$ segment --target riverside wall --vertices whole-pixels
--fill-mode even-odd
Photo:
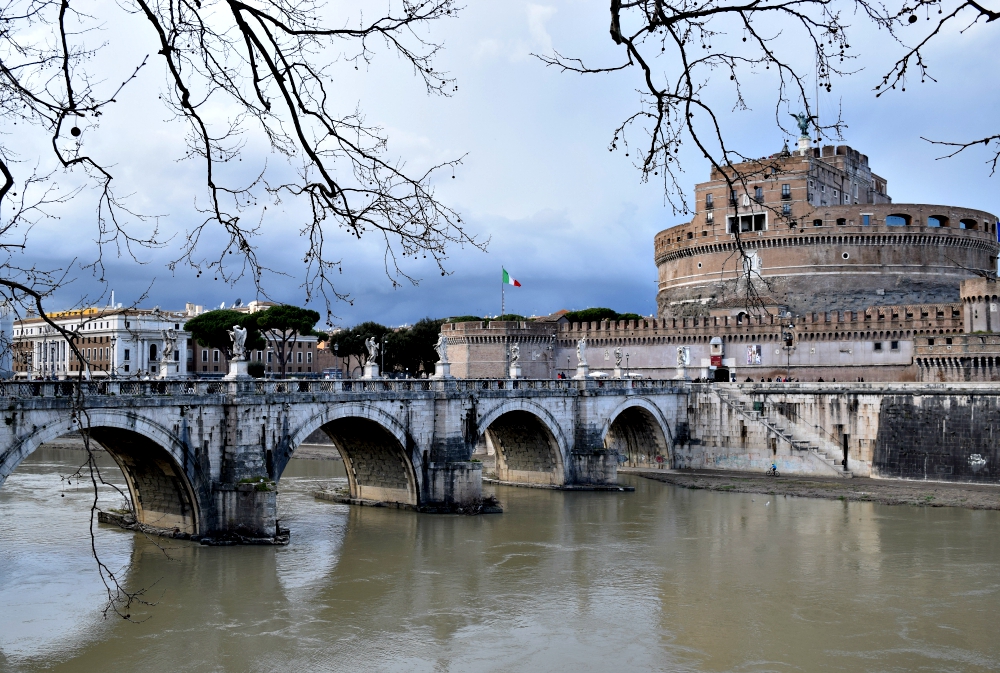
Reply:
[[[706,468],[763,471],[774,461],[782,472],[793,474],[838,475],[846,447],[847,467],[854,476],[972,482],[1000,483],[1000,448],[1000,388],[986,384],[693,384],[685,417],[676,433],[673,466],[680,468]],[[783,430],[795,443],[785,440],[776,429]]]

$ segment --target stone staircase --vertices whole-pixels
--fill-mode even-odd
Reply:
[[[806,452],[818,463],[826,467],[829,474],[845,478],[852,478],[853,474],[841,464],[842,450],[833,442],[812,431],[800,427],[773,409],[768,409],[764,403],[755,404],[739,394],[733,395],[714,386],[713,391],[723,403],[739,413],[753,423],[762,425],[780,441],[788,443],[795,452]]]

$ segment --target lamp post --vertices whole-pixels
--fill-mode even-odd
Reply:
[[[340,372],[339,353],[339,342],[334,344],[335,360],[335,365],[338,372],[338,378],[341,378]]]
[[[111,350],[110,364],[111,370],[111,377],[112,379],[116,378],[116,367],[117,357],[116,348],[117,336],[110,336]]]
[[[629,377],[629,355],[631,355],[627,352],[625,353],[626,361],[626,377]]]
[[[794,348],[793,341],[794,337],[793,335],[794,323],[790,322],[786,327],[787,331],[783,335],[785,343],[784,349],[786,352],[786,383],[790,376],[790,354]]]
[[[385,350],[386,336],[388,335],[383,335],[381,340],[380,357],[380,372],[383,377],[385,376],[384,361]]]

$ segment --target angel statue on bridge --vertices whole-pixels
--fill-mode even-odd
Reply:
[[[379,352],[379,342],[373,337],[368,337],[365,341],[365,345],[368,351],[368,355],[366,363],[368,365],[372,365],[377,364],[377,360]]]
[[[587,364],[585,351],[586,347],[586,338],[580,338],[577,343],[577,356],[579,365],[585,365]]]
[[[621,367],[623,357],[622,348],[620,347],[616,347],[613,352],[614,352],[615,362],[616,367]]]
[[[447,352],[447,336],[440,334],[434,347],[439,357],[439,362],[443,364],[448,363]]]
[[[241,361],[246,359],[245,345],[248,334],[247,329],[235,324],[228,333],[232,341],[232,352],[234,361]]]

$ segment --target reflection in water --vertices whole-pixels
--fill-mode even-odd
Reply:
[[[141,625],[99,619],[100,586],[86,552],[86,499],[60,498],[59,473],[69,472],[72,453],[39,452],[0,488],[0,669],[11,670],[323,670],[613,670],[993,670],[1000,665],[994,626],[1000,614],[1000,513],[905,507],[693,491],[631,477],[635,493],[569,493],[527,489],[497,489],[506,514],[476,517],[425,515],[391,509],[353,508],[312,499],[312,490],[344,480],[342,462],[293,460],[280,481],[280,516],[293,533],[290,547],[212,548],[171,540],[167,556],[141,536],[101,527],[100,544],[122,564],[132,559],[131,587],[149,587],[158,602]]]

